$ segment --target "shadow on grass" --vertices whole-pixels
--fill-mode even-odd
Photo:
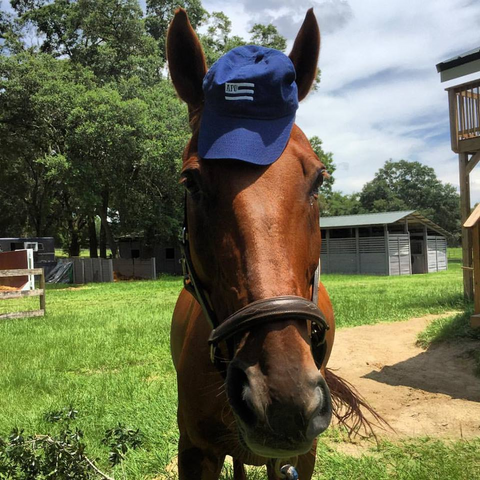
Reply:
[[[451,317],[437,319],[430,323],[426,330],[419,335],[418,344],[427,349],[419,355],[394,365],[384,367],[379,371],[372,371],[364,377],[393,386],[406,386],[435,393],[443,393],[455,398],[480,402],[480,381],[477,376],[480,372],[480,329],[471,329],[470,324],[470,317],[474,308],[469,304],[464,312]]]

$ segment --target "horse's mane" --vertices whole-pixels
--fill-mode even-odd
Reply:
[[[192,136],[196,137],[198,133],[200,128],[200,124],[203,110],[203,103],[202,105],[196,108],[190,108],[189,106],[189,123],[192,134]]]

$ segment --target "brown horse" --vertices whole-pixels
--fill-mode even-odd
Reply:
[[[325,378],[329,381],[332,392],[358,410],[358,401],[345,384],[325,369],[333,345],[335,325],[331,303],[323,284],[318,286],[318,310],[309,315],[307,311],[317,285],[314,280],[320,253],[319,211],[316,198],[325,170],[302,131],[295,124],[285,149],[278,160],[265,167],[238,160],[211,161],[200,158],[198,152],[198,133],[204,99],[202,85],[207,69],[202,48],[184,10],[178,9],[168,32],[167,52],[171,78],[180,97],[187,103],[193,135],[184,152],[181,180],[186,189],[187,261],[187,282],[198,284],[181,292],[174,312],[171,333],[171,348],[178,379],[179,475],[181,480],[218,479],[226,454],[234,458],[234,480],[245,479],[244,464],[267,466],[269,480],[280,478],[275,459],[296,459],[300,480],[311,479],[315,461],[316,437],[328,427],[332,413],[332,399]],[[307,14],[289,57],[295,68],[299,101],[306,97],[315,79],[321,35],[312,9]],[[319,365],[312,353],[313,330],[322,330],[327,330]],[[215,316],[223,326],[213,340],[210,315]],[[215,358],[212,364],[209,336]],[[338,397],[334,398],[334,408],[338,405]]]

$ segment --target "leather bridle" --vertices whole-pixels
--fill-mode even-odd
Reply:
[[[322,311],[318,307],[318,289],[320,269],[319,263],[312,280],[312,300],[308,300],[302,297],[290,295],[274,297],[255,301],[247,305],[220,322],[210,305],[204,290],[196,273],[191,258],[186,210],[187,201],[185,197],[185,213],[181,241],[182,256],[181,261],[185,288],[195,299],[200,305],[204,314],[212,329],[208,342],[211,350],[211,360],[223,376],[226,377],[226,361],[218,355],[219,343],[226,341],[231,359],[234,354],[234,346],[232,339],[237,334],[251,329],[261,324],[287,320],[307,320],[311,322],[310,336],[312,353],[316,366],[320,369],[326,354],[326,347],[325,336],[329,326]]]

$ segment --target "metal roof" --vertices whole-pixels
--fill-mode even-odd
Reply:
[[[409,223],[421,223],[443,235],[448,235],[448,232],[430,220],[414,210],[405,211],[387,212],[353,215],[322,217],[320,223],[321,228],[352,228],[364,226],[383,225],[387,225],[395,223],[401,220],[408,220]]]
[[[437,71],[439,73],[444,71],[470,62],[476,60],[480,59],[480,47],[474,49],[451,58],[440,63],[436,65]]]

